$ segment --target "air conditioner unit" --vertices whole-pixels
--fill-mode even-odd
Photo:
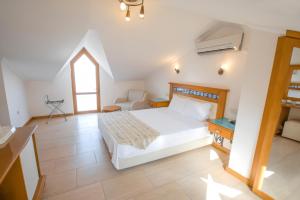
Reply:
[[[211,52],[221,51],[228,50],[232,50],[236,51],[240,50],[243,38],[243,32],[235,34],[234,34],[217,38],[205,40],[197,40],[196,43],[196,49],[198,54],[201,54]]]

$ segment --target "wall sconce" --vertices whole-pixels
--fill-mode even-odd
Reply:
[[[177,67],[175,67],[174,70],[178,75],[180,73],[180,69]]]
[[[220,76],[224,74],[226,69],[227,71],[229,67],[229,64],[227,63],[224,64],[222,64],[218,71],[218,75],[220,75]]]
[[[220,69],[218,71],[218,75],[220,75],[220,76],[224,74],[224,70],[221,66]]]

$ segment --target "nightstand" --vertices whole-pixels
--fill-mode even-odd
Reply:
[[[150,100],[150,105],[152,108],[167,107],[169,106],[169,100],[161,98],[155,98]]]
[[[226,118],[222,118],[220,119],[210,120],[208,126],[209,131],[214,135],[214,140],[213,145],[214,147],[219,149],[224,152],[229,153],[230,150],[226,148],[223,146],[224,138],[229,140],[231,144],[232,141],[235,127],[235,125]]]

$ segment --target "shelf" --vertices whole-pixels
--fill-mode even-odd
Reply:
[[[300,90],[300,88],[287,88],[290,90]]]
[[[285,107],[291,108],[300,109],[300,105],[290,104],[286,103],[282,103],[282,106]]]
[[[292,82],[290,83],[288,88],[292,90],[300,90],[300,83],[298,82]]]

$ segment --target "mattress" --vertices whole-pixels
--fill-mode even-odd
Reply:
[[[186,117],[174,111],[172,111],[167,108],[156,108],[152,109],[139,110],[135,111],[130,111],[135,117],[155,130],[159,132],[160,136],[154,141],[145,149],[139,149],[129,145],[116,144],[109,134],[100,129],[103,137],[107,145],[109,151],[112,156],[112,161],[116,168],[120,168],[119,163],[120,160],[130,159],[148,154],[173,147],[179,146],[185,144],[198,140],[205,139],[210,136],[207,126],[206,122],[201,122],[191,118]]]

